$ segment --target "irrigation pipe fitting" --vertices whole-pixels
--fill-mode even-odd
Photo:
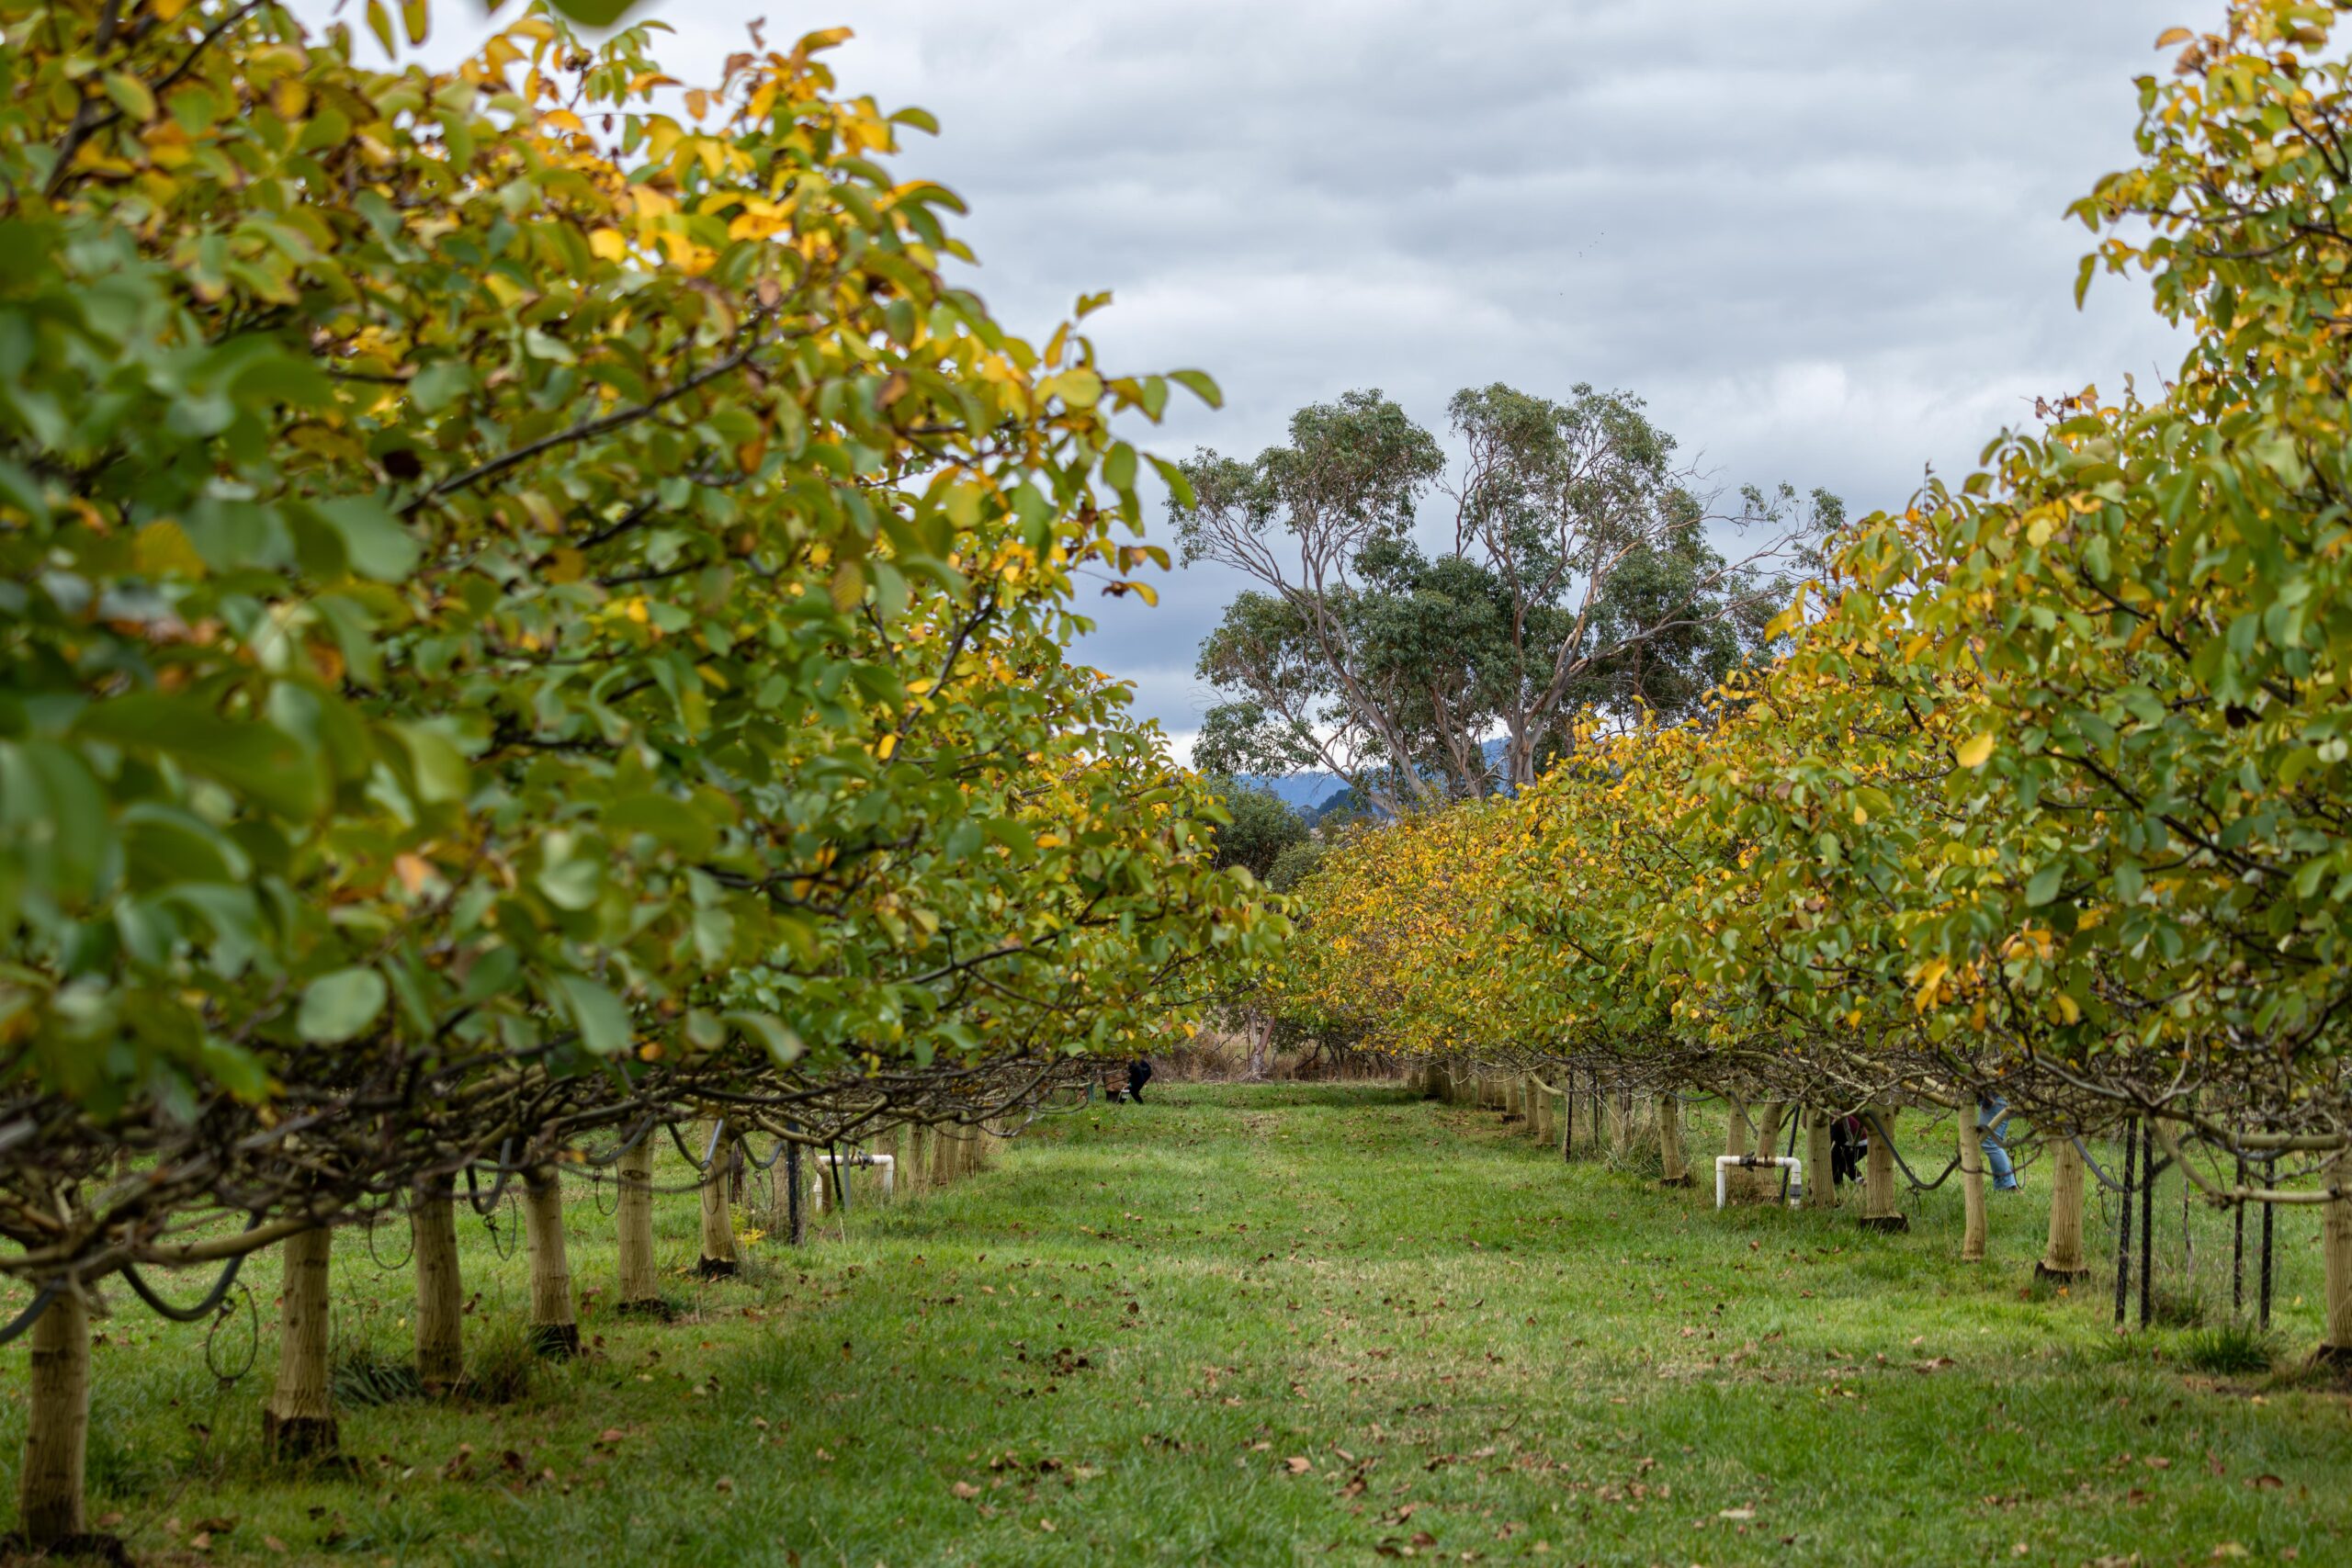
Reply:
[[[1714,1158],[1716,1208],[1720,1210],[1727,1204],[1727,1172],[1730,1168],[1782,1169],[1789,1172],[1787,1201],[1792,1207],[1801,1201],[1804,1191],[1802,1174],[1803,1160],[1797,1157],[1747,1155],[1744,1156],[1724,1155]]]
[[[872,1168],[879,1169],[882,1193],[886,1201],[895,1193],[895,1156],[858,1152],[845,1155],[820,1154],[815,1156],[818,1164],[834,1168],[837,1174],[842,1170],[863,1168]],[[816,1211],[821,1214],[826,1207],[826,1183],[820,1179],[814,1183]]]

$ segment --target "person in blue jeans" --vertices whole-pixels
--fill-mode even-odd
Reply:
[[[2004,1098],[1988,1092],[1980,1092],[1977,1098],[1977,1125],[1983,1135],[1981,1140],[1988,1169],[1994,1178],[1994,1191],[2016,1191],[2020,1188],[2013,1166],[2007,1151],[2003,1128],[2007,1119],[2007,1103]]]

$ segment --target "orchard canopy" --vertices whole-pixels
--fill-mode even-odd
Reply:
[[[1684,723],[1595,713],[1564,760],[1530,788],[1363,830],[1333,850],[1300,890],[1301,934],[1267,1004],[1302,1025],[1455,1064],[1516,1063],[1654,1091],[1702,1087],[1833,1112],[2004,1099],[2048,1128],[2086,1134],[2141,1118],[2215,1201],[2328,1205],[2331,1346],[2352,1347],[2352,1102],[2342,1061],[2352,1022],[2352,428],[2344,339],[2352,289],[2352,96],[2331,6],[2247,1],[2217,34],[2169,33],[2173,73],[2143,82],[2138,166],[2110,176],[2073,209],[2098,237],[2081,275],[2144,277],[2160,313],[2194,333],[2195,349],[2163,387],[2065,397],[2038,427],[1997,435],[1973,474],[1838,531],[1825,575],[1769,628],[1772,643]]]

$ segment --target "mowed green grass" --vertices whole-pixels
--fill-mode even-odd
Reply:
[[[584,1313],[594,1351],[503,1407],[396,1403],[343,1412],[349,1470],[273,1474],[256,1446],[274,1333],[251,1376],[224,1388],[206,1367],[202,1329],[160,1324],[120,1292],[96,1358],[92,1504],[147,1562],[1019,1563],[1372,1562],[1375,1557],[1626,1564],[2115,1562],[2352,1562],[2352,1417],[2343,1395],[2290,1378],[2220,1380],[2186,1370],[2177,1331],[2114,1339],[2105,1274],[2065,1298],[2025,1288],[2041,1241],[2042,1168],[1994,1210],[1993,1260],[1960,1265],[1957,1184],[1910,1200],[1911,1235],[1864,1235],[1846,1213],[1737,1210],[1537,1146],[1489,1111],[1432,1106],[1383,1086],[1171,1088],[1143,1107],[1105,1106],[1041,1124],[956,1190],[853,1217],[800,1253],[760,1240],[745,1281],[670,1285],[687,1316],[664,1325]],[[337,1241],[338,1337],[346,1347],[404,1348],[409,1285],[352,1235]],[[2295,1211],[2280,1218],[2280,1340],[2299,1356],[2318,1337],[2315,1217]],[[475,1329],[520,1314],[526,1276],[463,1218]],[[583,1188],[569,1212],[578,1283],[609,1288],[612,1227]],[[22,1439],[24,1359],[0,1356],[0,1447],[12,1469]],[[695,1201],[660,1200],[662,1246],[680,1270],[692,1260]],[[2226,1235],[2199,1221],[2199,1278],[2226,1293]],[[2157,1206],[2174,1284],[2182,1277],[2177,1200]],[[252,1269],[266,1321],[275,1262]]]

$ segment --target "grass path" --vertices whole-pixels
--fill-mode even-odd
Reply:
[[[201,1336],[124,1309],[97,1353],[93,1495],[146,1562],[1003,1563],[1372,1562],[1375,1557],[1626,1564],[2101,1562],[2352,1562],[2352,1416],[2341,1396],[2288,1386],[2224,1389],[2155,1359],[2163,1335],[2117,1349],[2094,1302],[2023,1299],[2040,1213],[1996,1207],[1994,1261],[1967,1269],[1951,1259],[1957,1221],[1929,1213],[1911,1236],[1863,1236],[1849,1217],[1759,1209],[1724,1213],[1591,1164],[1565,1166],[1476,1111],[1430,1107],[1382,1088],[1197,1088],[1062,1120],[956,1190],[872,1213],[800,1256],[763,1243],[752,1279],[707,1289],[673,1282],[695,1316],[666,1327],[586,1314],[597,1355],[541,1374],[530,1397],[499,1410],[393,1404],[344,1414],[356,1474],[268,1477],[254,1443],[270,1336],[255,1375],[224,1393],[204,1368]],[[393,1349],[405,1341],[406,1281],[338,1240],[340,1334]],[[490,1316],[520,1312],[522,1259],[499,1263],[469,1225],[467,1269]],[[610,1279],[610,1227],[584,1196],[570,1209],[577,1279]],[[22,1436],[21,1351],[0,1370],[0,1450],[13,1465]],[[675,1262],[691,1257],[692,1199],[661,1201],[662,1242]],[[2294,1247],[2281,1298],[2312,1290]]]

